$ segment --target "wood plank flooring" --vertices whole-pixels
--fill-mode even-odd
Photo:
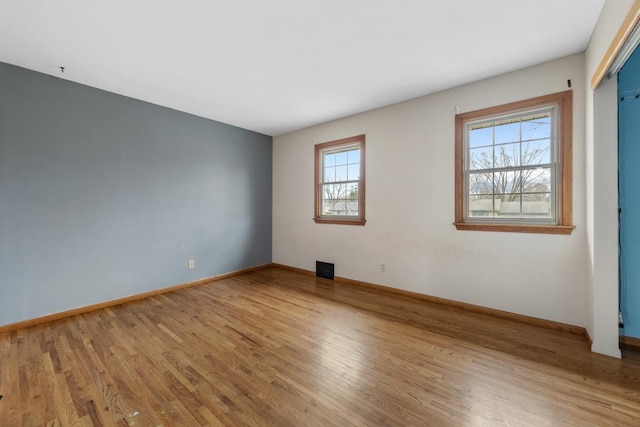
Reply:
[[[640,426],[640,357],[631,352],[623,361],[590,353],[584,337],[377,291],[329,282],[278,268],[267,268],[227,279],[0,335],[0,426],[388,426]]]

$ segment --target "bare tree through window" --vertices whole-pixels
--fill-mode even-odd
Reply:
[[[472,125],[469,131],[469,211],[471,216],[534,217],[551,217],[552,155],[551,112],[546,112],[541,114]]]

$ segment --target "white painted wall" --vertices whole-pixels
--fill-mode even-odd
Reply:
[[[586,96],[586,175],[587,197],[586,212],[588,239],[588,273],[587,278],[588,290],[587,294],[588,308],[587,328],[593,340],[592,351],[620,358],[617,321],[618,305],[618,259],[617,178],[617,86],[615,79],[603,82],[595,92],[590,89],[590,80],[635,0],[608,0],[604,6],[585,53],[587,85]]]
[[[579,54],[413,100],[313,127],[274,138],[273,169],[273,262],[314,271],[316,259],[335,263],[336,275],[526,315],[582,326],[587,326],[587,259],[585,161],[585,56]],[[456,104],[464,112],[566,90],[568,78],[572,80],[574,95],[574,223],[577,228],[571,236],[469,231],[457,231],[452,224],[454,220],[454,120]],[[313,222],[314,144],[359,134],[366,128],[367,223],[364,227],[320,224]],[[386,264],[386,273],[379,272],[381,263]]]

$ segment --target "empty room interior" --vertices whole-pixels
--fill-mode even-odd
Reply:
[[[311,1],[61,1],[0,2],[0,426],[500,426],[640,426],[640,171],[640,19],[640,0],[550,0],[515,2],[509,0]]]

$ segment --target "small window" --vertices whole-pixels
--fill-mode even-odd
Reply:
[[[315,211],[314,220],[318,223],[326,223],[356,225],[365,225],[365,135],[360,135],[352,137],[315,145]]]
[[[571,223],[572,201],[572,156],[572,91],[567,91],[509,104],[456,115],[456,228],[462,230],[482,230],[570,234],[574,227]]]

